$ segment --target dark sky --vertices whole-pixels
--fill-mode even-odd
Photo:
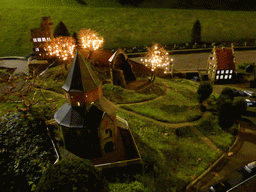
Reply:
[[[218,10],[237,10],[252,11],[256,10],[256,1],[248,0],[154,0],[157,1],[157,8],[167,8],[196,9],[209,9]],[[143,2],[144,7],[146,3],[147,4],[151,4],[149,3],[153,1],[151,0],[116,0],[118,1],[122,4],[132,4],[137,7],[137,6],[140,7],[140,3]]]

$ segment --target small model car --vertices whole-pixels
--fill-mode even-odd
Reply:
[[[231,186],[229,182],[225,181],[222,181],[210,187],[210,192],[226,192],[229,188],[230,190]]]

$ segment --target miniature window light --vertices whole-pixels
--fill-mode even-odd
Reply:
[[[225,79],[228,79],[228,75],[225,75]]]
[[[47,37],[47,41],[50,41],[50,37]]]
[[[220,79],[223,79],[223,75],[222,76],[221,74]]]
[[[220,70],[217,70],[217,74],[220,74]]]
[[[41,38],[38,38],[38,42],[41,42],[42,41]]]
[[[38,53],[39,49],[40,48],[35,48],[35,52],[36,50]]]
[[[221,74],[224,74],[224,70],[221,70]]]
[[[226,70],[226,74],[230,73],[229,72],[229,70]]]
[[[229,79],[233,78],[232,77],[232,75],[229,75]]]
[[[44,37],[42,37],[42,41],[45,42],[46,40],[46,38]]]
[[[233,72],[233,70],[230,70],[230,74],[234,73]]]
[[[37,42],[37,38],[33,38],[33,42]]]
[[[219,79],[219,75],[218,76],[217,74],[216,79]]]

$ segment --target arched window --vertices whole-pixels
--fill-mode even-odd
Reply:
[[[105,133],[109,135],[109,137],[112,137],[112,130],[111,129],[107,129],[106,128]]]

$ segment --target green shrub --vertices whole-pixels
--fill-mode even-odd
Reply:
[[[235,115],[236,119],[238,119],[243,115],[244,115],[247,109],[247,104],[245,100],[244,99],[240,99],[236,101],[236,103],[235,101],[233,105],[234,107]]]
[[[67,192],[77,191],[81,192],[84,191],[95,192],[99,192],[103,191],[105,192],[109,191],[109,186],[107,181],[100,171],[91,164],[89,160],[82,159],[70,160],[72,159],[66,160],[62,160],[56,164],[53,165],[48,168],[43,175],[36,189],[37,192],[60,192],[58,191]]]
[[[232,104],[232,99],[231,101],[230,96],[223,94],[225,95],[222,94],[220,95],[219,96],[216,101],[215,110],[218,111],[219,111],[221,107],[224,103],[231,102]]]
[[[244,63],[240,65],[238,65],[238,68],[242,70],[245,70],[247,66],[254,64],[252,63],[247,62],[245,63]]]
[[[137,181],[133,181],[135,182],[127,183],[114,183],[110,185],[110,191],[117,192],[125,191],[126,192],[144,192],[145,190],[145,189],[142,183],[141,183]]]
[[[2,176],[3,188],[7,191],[30,191],[31,188],[37,184],[41,176],[43,171],[51,164],[56,160],[55,153],[52,147],[44,121],[36,118],[28,114],[24,114],[19,112],[13,112],[5,115],[1,117],[0,122],[0,141],[0,167]]]
[[[200,123],[198,125],[201,131],[202,130],[203,130],[207,132],[212,132],[214,128],[213,125],[213,118],[208,118],[202,121],[200,121]]]
[[[211,94],[213,90],[212,86],[210,82],[204,82],[200,83],[200,84],[198,88],[197,93],[199,97],[199,102],[202,106],[202,102],[209,98],[209,97]]]
[[[192,137],[193,136],[193,132],[192,134],[190,127],[183,127],[175,129],[175,134],[179,137]]]
[[[230,128],[231,128],[234,123],[235,117],[234,118],[235,113],[234,112],[234,108],[232,104],[232,102],[228,101],[226,102],[224,102],[220,107],[218,113],[218,118],[219,124],[221,128],[226,130]]]
[[[231,101],[235,100],[234,99],[234,92],[230,87],[226,87],[222,90],[221,95],[225,95],[228,96]]]

